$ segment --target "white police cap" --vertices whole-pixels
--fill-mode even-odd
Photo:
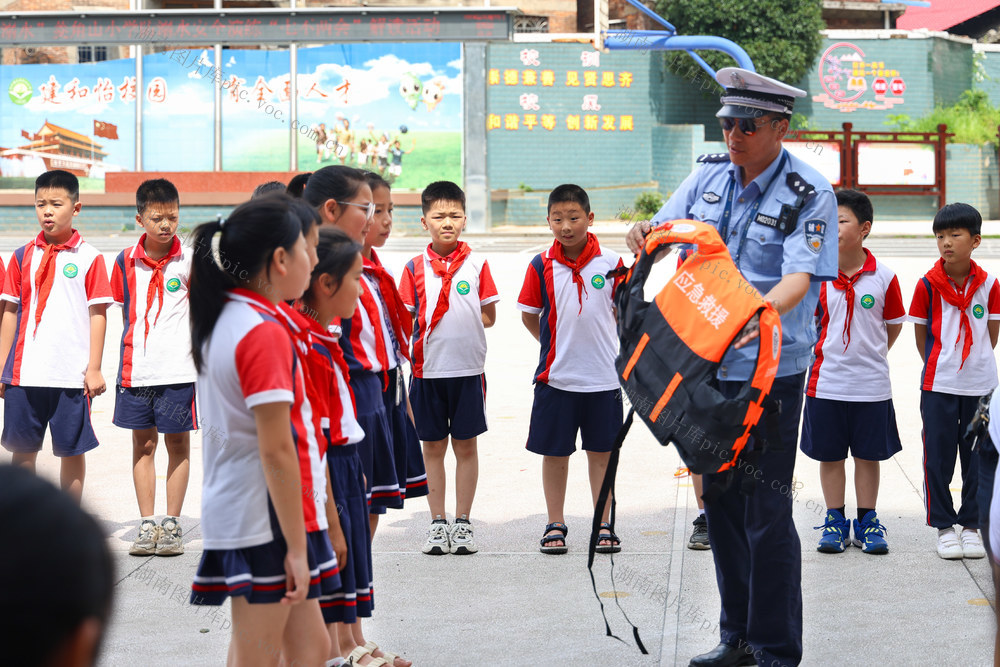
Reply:
[[[716,77],[719,84],[726,89],[721,100],[722,107],[716,116],[722,118],[754,118],[760,116],[762,111],[791,115],[795,97],[805,97],[807,92],[779,81],[742,68],[729,67],[718,70]]]

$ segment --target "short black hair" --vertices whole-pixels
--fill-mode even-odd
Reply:
[[[106,540],[106,532],[93,517],[81,509],[75,500],[52,484],[21,467],[0,464],[0,532],[8,546],[0,551],[0,617],[6,619],[0,625],[0,643],[4,648],[4,664],[28,666],[51,665],[83,622],[92,618],[98,620],[103,634],[110,620],[115,581],[115,569]],[[46,548],[43,541],[54,525],[64,540],[57,549]]]
[[[57,169],[44,172],[36,178],[35,185],[35,194],[37,197],[38,190],[46,188],[53,188],[64,189],[68,194],[74,204],[79,200],[79,181],[75,175],[67,171]]]
[[[843,206],[849,209],[857,219],[860,224],[866,221],[873,222],[873,207],[869,198],[865,193],[851,189],[840,189],[835,193],[838,206]]]
[[[954,203],[943,206],[934,217],[932,229],[934,233],[950,229],[967,229],[973,236],[981,234],[982,218],[978,210],[969,204],[963,203]]]
[[[466,199],[464,191],[456,184],[449,181],[436,181],[425,187],[421,195],[421,201],[422,211],[425,215],[434,203],[440,201],[459,202],[464,212],[466,208]]]
[[[579,204],[588,216],[591,211],[589,197],[583,188],[574,184],[562,184],[553,189],[549,195],[547,207],[547,212],[549,212],[554,204],[568,202]]]
[[[251,199],[255,199],[272,193],[283,193],[287,194],[287,188],[285,184],[279,181],[269,181],[256,186],[251,196]]]
[[[312,174],[312,172],[308,172],[298,174],[291,179],[287,185],[286,192],[291,196],[297,198],[301,198],[307,182]]]
[[[179,194],[177,188],[167,179],[160,178],[147,180],[140,184],[136,192],[136,203],[137,211],[141,216],[150,204],[170,204],[177,203],[179,206]]]

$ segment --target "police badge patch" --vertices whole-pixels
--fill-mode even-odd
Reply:
[[[819,253],[823,245],[824,237],[827,223],[819,219],[811,219],[804,223],[805,240],[809,250],[816,254]]]
[[[702,198],[705,202],[710,204],[714,204],[720,201],[721,197],[717,194],[713,192],[706,192],[702,194]]]

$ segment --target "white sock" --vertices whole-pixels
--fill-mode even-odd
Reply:
[[[141,522],[147,521],[156,522],[155,520],[155,516],[149,516],[147,517],[141,517]]]
[[[699,509],[699,517],[703,516],[705,515],[705,511],[702,507],[702,509]]]

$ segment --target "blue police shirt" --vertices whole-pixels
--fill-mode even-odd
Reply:
[[[711,224],[722,232],[727,193],[731,192],[731,215],[725,242],[739,269],[753,286],[765,295],[787,274],[801,272],[811,274],[811,284],[807,293],[796,307],[782,316],[782,347],[777,377],[799,374],[809,367],[817,335],[814,318],[821,282],[836,279],[838,272],[838,211],[832,187],[818,171],[782,149],[781,154],[756,178],[743,189],[740,176],[741,170],[726,159],[707,163],[690,174],[652,219],[652,225],[675,219],[694,219]],[[815,188],[816,193],[807,200],[800,211],[795,230],[787,236],[759,220],[778,219],[782,205],[794,206],[798,194],[786,183],[786,174],[795,172]],[[751,344],[739,350],[730,350],[723,358],[718,377],[723,380],[744,381],[751,377],[756,364],[757,344]],[[753,206],[764,192],[756,212]]]

